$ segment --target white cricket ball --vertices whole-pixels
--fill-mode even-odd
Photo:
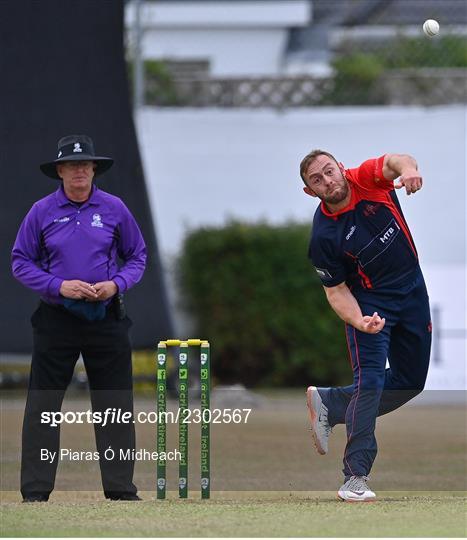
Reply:
[[[440,28],[439,24],[436,20],[432,19],[429,19],[424,22],[423,27],[423,31],[427,37],[432,37],[438,34]]]

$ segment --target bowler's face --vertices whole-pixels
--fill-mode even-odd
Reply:
[[[70,190],[83,190],[91,187],[95,169],[95,163],[92,161],[69,161],[57,165],[57,172],[63,181],[64,188]]]
[[[304,175],[307,186],[304,191],[310,195],[318,197],[325,202],[332,204],[337,204],[343,201],[346,197],[349,191],[349,187],[344,175],[344,170],[343,166],[338,164],[332,159],[326,155],[318,155],[309,166]]]

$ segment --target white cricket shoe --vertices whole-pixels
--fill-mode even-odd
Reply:
[[[319,454],[323,455],[328,452],[328,440],[332,429],[328,422],[328,409],[323,403],[317,388],[311,385],[306,391],[307,403],[311,421],[311,431],[314,443]]]
[[[367,484],[368,477],[364,476],[351,476],[349,480],[344,483],[337,492],[338,498],[346,502],[371,502],[376,500],[376,497],[375,493],[371,491]]]

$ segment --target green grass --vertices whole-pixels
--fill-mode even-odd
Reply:
[[[75,502],[60,502],[60,493],[54,493],[54,501],[27,505],[16,502],[3,502],[1,513],[1,535],[12,537],[67,537],[72,536],[155,537],[221,537],[225,536],[242,537],[340,536],[351,537],[462,537],[466,535],[465,498],[460,494],[382,493],[378,502],[363,504],[347,504],[336,501],[331,493],[312,494],[259,492],[258,494],[215,494],[211,501],[169,499],[165,501],[155,501],[153,494],[143,494],[145,501],[136,503],[108,502],[96,500],[78,502],[84,495],[75,494]],[[66,499],[70,499],[72,493],[66,493]]]
[[[176,498],[177,462],[168,463],[169,500],[155,501],[155,461],[138,461],[135,466],[135,482],[144,501],[135,503],[107,502],[103,496],[98,462],[64,462],[59,464],[55,490],[49,503],[21,504],[19,489],[22,415],[25,401],[16,396],[3,400],[0,412],[1,468],[0,536],[6,537],[246,537],[327,537],[466,537],[466,412],[463,404],[406,406],[377,420],[378,456],[371,473],[370,486],[378,496],[378,502],[365,504],[345,504],[335,500],[335,492],[342,481],[342,455],[346,440],[345,428],[338,425],[331,436],[329,455],[319,457],[313,446],[308,428],[308,417],[302,392],[285,392],[265,396],[266,402],[253,408],[248,424],[217,424],[212,426],[212,500],[199,501],[199,426],[190,426],[190,500],[180,501]],[[61,440],[63,448],[95,450],[92,425],[62,425]],[[138,448],[155,449],[155,425],[136,424]],[[65,403],[66,410],[85,410],[90,406],[88,400],[71,396]],[[168,449],[176,448],[177,425],[170,425]],[[138,410],[153,410],[153,400],[137,399]]]

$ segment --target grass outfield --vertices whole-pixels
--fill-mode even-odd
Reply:
[[[312,445],[303,390],[264,395],[264,400],[253,407],[247,424],[212,424],[212,500],[199,501],[200,465],[199,426],[190,425],[190,500],[180,501],[176,498],[177,462],[168,462],[168,488],[171,496],[165,501],[155,501],[155,461],[138,461],[135,466],[135,482],[144,501],[132,503],[104,501],[98,461],[63,461],[59,463],[56,484],[49,503],[21,504],[19,489],[22,415],[24,410],[24,397],[2,395],[1,418],[1,510],[0,523],[2,536],[49,537],[89,536],[134,537],[250,536],[255,537],[333,536],[386,537],[466,537],[466,410],[463,403],[417,405],[407,406],[378,419],[377,432],[379,451],[371,474],[370,485],[378,497],[377,503],[345,504],[335,500],[335,492],[342,481],[342,455],[346,440],[345,427],[338,425],[331,436],[329,455],[319,456]],[[61,446],[75,450],[95,450],[94,434],[91,424],[62,425]],[[137,448],[155,450],[155,425],[137,423]],[[63,410],[87,410],[89,399],[69,397]],[[177,446],[177,425],[169,425],[168,450]],[[136,410],[154,410],[154,400],[137,398]],[[222,407],[243,406],[237,402]]]
[[[253,408],[246,424],[212,424],[211,429],[211,468],[212,490],[224,492],[268,491],[275,492],[316,492],[336,490],[342,482],[342,455],[347,440],[344,425],[336,426],[330,438],[328,456],[318,456],[310,436],[304,392],[279,392]],[[463,403],[449,405],[420,405],[406,406],[378,419],[376,433],[378,444],[378,455],[371,473],[370,486],[377,494],[382,491],[454,492],[467,491],[465,472],[467,431],[466,410]],[[3,395],[0,413],[1,456],[0,483],[2,491],[19,491],[22,416],[24,411],[24,398],[6,399]],[[59,463],[55,489],[59,491],[98,491],[102,488],[98,461],[63,461]],[[94,428],[89,424],[63,424],[61,428],[61,447],[73,450],[95,451]],[[191,490],[197,490],[200,480],[200,425],[190,424],[190,448],[189,485]],[[145,460],[135,463],[135,483],[139,490],[149,492],[155,489],[156,461]],[[136,423],[137,448],[155,451],[155,425]],[[178,462],[172,461],[167,464],[168,490],[177,489]],[[89,408],[89,400],[70,398],[65,403],[64,410],[85,410]],[[174,450],[178,445],[177,424],[169,424],[167,450]],[[154,411],[154,400],[137,399],[136,410]]]
[[[348,504],[337,501],[334,494],[325,492],[317,493],[216,493],[211,501],[190,500],[180,501],[172,497],[165,501],[154,501],[154,493],[143,492],[144,501],[135,503],[104,502],[100,493],[55,493],[49,503],[38,503],[26,505],[7,500],[18,499],[18,493],[5,492],[1,508],[1,536],[44,537],[110,536],[115,537],[263,537],[338,536],[353,537],[464,537],[466,533],[466,499],[463,493],[381,493],[378,502],[362,504]]]

